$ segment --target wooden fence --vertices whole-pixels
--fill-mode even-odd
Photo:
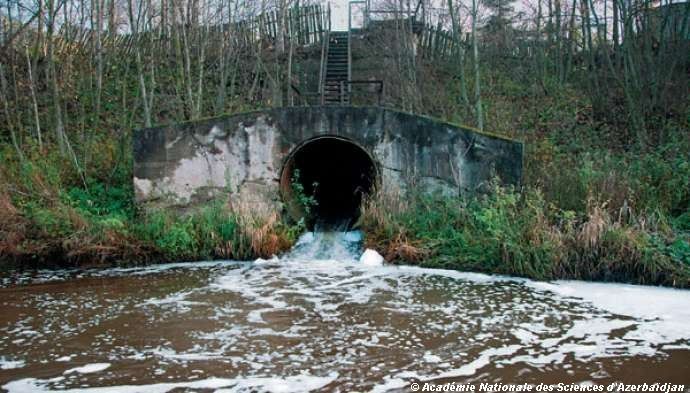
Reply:
[[[172,28],[186,28],[188,37],[199,34],[209,41],[225,40],[238,49],[275,45],[282,29],[283,41],[287,46],[291,38],[296,46],[319,45],[331,27],[330,18],[330,6],[324,7],[318,4],[299,7],[292,7],[285,11],[284,25],[281,29],[281,13],[276,10],[263,13],[255,17],[224,25],[199,26],[191,28],[180,25],[139,32],[138,34],[111,34],[105,31],[101,35],[101,45],[104,51],[123,56],[131,54],[135,45],[152,48],[170,47],[172,40]],[[88,29],[64,28],[55,38],[55,50],[91,52],[96,46],[97,34],[92,30]]]
[[[427,24],[424,24],[419,33],[419,51],[422,57],[430,59],[447,59],[457,54],[462,43],[455,39],[452,32],[443,29],[440,24],[435,27]]]

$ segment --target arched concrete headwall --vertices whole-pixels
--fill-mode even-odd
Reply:
[[[472,192],[482,188],[494,175],[507,184],[518,184],[521,180],[523,147],[520,142],[479,133],[473,130],[419,116],[377,107],[288,107],[227,116],[135,131],[134,137],[134,183],[137,202],[161,206],[192,205],[229,193],[245,201],[268,203],[279,201],[280,169],[292,150],[306,140],[321,135],[336,135],[351,140],[369,152],[376,162],[382,187],[397,187],[404,190],[414,179],[415,186],[430,190],[437,188],[450,193]]]

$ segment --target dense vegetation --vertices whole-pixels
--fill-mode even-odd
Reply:
[[[420,263],[430,266],[523,275],[542,279],[558,277],[615,280],[690,287],[690,63],[687,39],[664,38],[665,19],[639,17],[650,12],[650,2],[537,0],[528,18],[519,19],[505,0],[480,3],[448,2],[448,12],[441,17],[456,41],[450,57],[412,51],[405,22],[383,39],[366,39],[353,67],[364,78],[383,79],[386,87],[383,104],[474,126],[526,142],[525,178],[521,189],[505,189],[494,183],[492,194],[461,199],[427,195],[402,198],[392,190],[381,190],[367,201],[361,221],[368,245],[381,251],[389,261]],[[134,128],[256,108],[298,102],[289,86],[297,79],[306,90],[320,51],[298,46],[295,37],[251,42],[237,40],[236,25],[221,22],[262,13],[248,5],[241,10],[226,3],[171,2],[162,8],[147,2],[95,1],[78,3],[49,1],[3,8],[0,132],[0,261],[6,265],[137,263],[165,260],[266,257],[289,248],[303,226],[287,222],[282,212],[255,212],[230,199],[187,214],[139,210],[132,201],[130,139]],[[617,15],[609,34],[598,34],[597,12],[603,7]],[[189,4],[216,12],[190,12]],[[278,1],[277,11],[297,4]],[[678,34],[688,34],[686,21]]]

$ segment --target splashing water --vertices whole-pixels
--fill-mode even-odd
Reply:
[[[303,262],[316,260],[348,261],[356,261],[361,253],[362,232],[358,231],[344,231],[330,230],[328,231],[320,231],[308,232],[302,235],[292,250],[281,259],[285,261],[298,261]]]
[[[12,393],[61,391],[73,393],[166,392],[179,390],[231,392],[378,391],[405,391],[411,382],[428,381],[563,383],[652,382],[687,382],[690,366],[690,291],[638,286],[567,281],[542,283],[524,279],[412,267],[382,266],[371,263],[372,254],[361,261],[361,232],[320,231],[303,234],[292,251],[282,257],[252,262],[209,262],[83,272],[55,272],[38,283],[0,288],[0,387]]]

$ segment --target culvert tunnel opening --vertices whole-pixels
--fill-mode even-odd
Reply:
[[[281,178],[281,191],[290,215],[297,220],[304,218],[309,228],[330,229],[348,229],[354,224],[359,216],[362,201],[373,189],[376,179],[376,167],[373,159],[364,149],[353,142],[339,137],[331,136],[313,139],[297,147],[289,156],[283,167]]]

